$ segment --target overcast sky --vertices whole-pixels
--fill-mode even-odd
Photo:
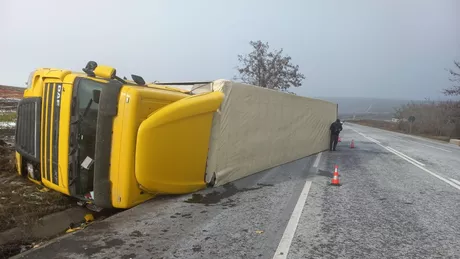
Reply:
[[[293,59],[307,78],[301,87],[295,90],[298,94],[308,96],[369,97],[410,99],[439,98],[441,89],[451,86],[445,68],[452,68],[454,59],[460,60],[460,0],[415,0],[309,1],[305,0],[293,1],[244,0],[212,1],[189,0],[177,1],[34,1],[0,0],[0,84],[24,86],[30,72],[39,67],[56,67],[81,71],[89,59],[116,67],[119,75],[140,74],[148,81],[212,80],[222,78],[231,79],[235,74],[237,55],[251,51],[248,41],[261,40],[269,43],[273,49],[283,48]]]

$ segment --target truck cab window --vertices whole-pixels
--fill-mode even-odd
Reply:
[[[95,156],[96,134],[97,119],[99,106],[98,101],[93,100],[93,90],[102,90],[103,83],[88,79],[83,79],[79,81],[77,88],[78,127],[78,140],[79,152],[78,159],[80,164],[88,157],[94,160]],[[94,171],[93,167],[85,168],[80,166],[80,193],[83,194],[93,190],[93,183]]]

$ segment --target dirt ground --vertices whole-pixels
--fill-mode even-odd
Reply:
[[[18,102],[22,97],[24,88],[10,87],[0,85],[0,123],[0,232],[17,227],[26,229],[36,223],[39,218],[52,213],[64,210],[75,205],[74,201],[63,195],[53,191],[48,191],[42,187],[31,182],[16,173],[15,162],[15,152],[13,147],[15,130],[15,116],[9,116],[15,114]],[[34,242],[39,242],[40,240],[28,239],[0,246],[0,258],[7,258],[33,246]]]
[[[0,232],[17,227],[21,227],[26,229],[32,225],[40,218],[49,214],[67,209],[75,204],[71,199],[63,195],[53,191],[44,191],[45,189],[19,176],[16,172],[15,165],[14,148],[1,139],[0,141]],[[0,246],[0,258],[5,258],[19,252],[21,247],[25,247],[38,240],[22,240],[20,243],[8,244]]]
[[[69,198],[53,191],[44,191],[45,189],[21,177],[16,173],[14,151],[13,147],[0,140],[0,228],[0,232],[14,227],[21,226],[26,227],[42,216],[58,211],[64,210],[70,206]]]

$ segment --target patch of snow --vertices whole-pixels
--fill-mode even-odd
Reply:
[[[15,108],[7,109],[0,109],[0,114],[6,113],[10,113],[15,111],[16,107]]]
[[[0,128],[14,128],[16,126],[16,122],[0,122]]]

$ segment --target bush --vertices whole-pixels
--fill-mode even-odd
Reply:
[[[412,102],[401,107],[396,110],[396,118],[401,119],[398,125],[398,130],[409,133],[410,129],[410,122],[406,120],[412,115],[416,118],[412,125],[412,133],[416,134],[436,136],[446,136],[451,138],[460,136],[460,101],[443,101],[441,102],[429,101],[423,102]]]

